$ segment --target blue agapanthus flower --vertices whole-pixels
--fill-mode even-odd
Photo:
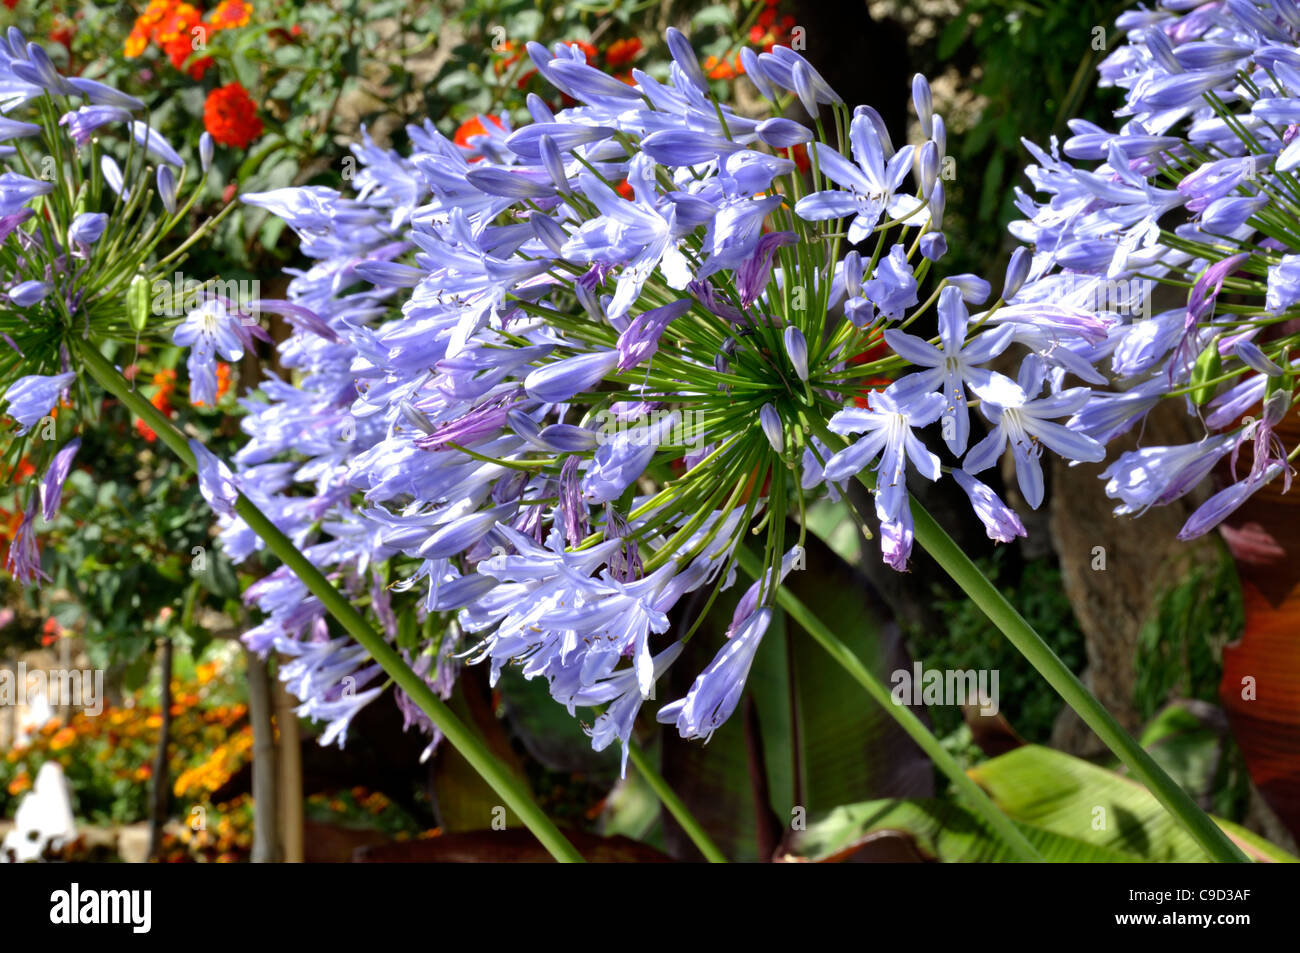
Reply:
[[[203,176],[185,176],[183,159],[161,134],[138,117],[146,108],[140,100],[91,79],[62,76],[43,49],[11,27],[0,41],[0,295],[0,410],[18,424],[4,450],[6,460],[28,459],[45,475],[39,483],[8,487],[23,518],[8,554],[7,569],[22,583],[43,579],[35,527],[36,516],[54,520],[65,480],[81,440],[73,434],[97,415],[97,404],[84,405],[88,388],[73,353],[78,342],[111,349],[161,337],[179,316],[151,309],[153,280],[159,276],[154,248],[179,224],[181,204],[202,184]],[[132,195],[142,196],[154,187],[158,201],[118,201]],[[77,407],[74,413],[56,414],[60,406]],[[215,395],[215,367],[210,394]]]
[[[629,740],[637,714],[692,632],[675,628],[671,615],[689,593],[733,585],[738,548],[761,526],[765,576],[742,599],[726,643],[686,696],[657,712],[687,737],[707,738],[733,711],[785,576],[803,567],[803,537],[786,539],[787,517],[852,478],[873,484],[884,560],[905,570],[913,548],[908,480],[957,478],[994,540],[1024,535],[1021,522],[987,485],[959,470],[970,432],[968,392],[1004,434],[1055,407],[1063,375],[1105,328],[1076,310],[1057,308],[1045,324],[999,300],[971,315],[992,294],[990,283],[970,274],[937,279],[944,197],[938,169],[947,134],[922,77],[913,96],[928,139],[896,149],[874,109],[850,110],[801,55],[783,47],[747,58],[747,73],[764,98],[795,97],[822,121],[813,127],[788,117],[748,118],[715,99],[686,38],[671,30],[668,82],[633,70],[631,86],[591,68],[576,47],[527,47],[538,72],[576,103],[558,112],[530,96],[528,125],[483,121],[484,134],[459,147],[428,123],[409,129],[410,153],[402,156],[363,140],[352,193],[314,186],[243,195],[243,201],[278,214],[299,236],[312,266],[292,275],[285,301],[260,304],[295,326],[279,352],[293,382],[270,376],[243,405],[248,442],[235,459],[238,485],[322,568],[368,606],[388,637],[413,654],[434,689],[448,693],[458,664],[488,664],[494,681],[508,665],[545,682],[560,705],[605,707],[589,730],[596,748]],[[266,619],[245,637],[252,647],[305,659],[332,678],[296,678],[306,712],[331,719],[338,740],[372,691],[341,692],[339,678],[368,685],[367,661],[349,642],[326,638],[323,608],[283,569],[247,591]],[[238,517],[224,516],[223,540],[235,558],[248,557],[260,544]],[[1032,394],[987,366],[1014,351],[1032,378]],[[1026,260],[1017,255],[1004,283],[1009,297],[1025,279]],[[802,175],[787,150],[809,142],[813,173]],[[1052,443],[1070,453],[1096,444],[1084,436]],[[938,302],[940,335],[928,340],[922,330]],[[896,378],[893,387],[868,392],[865,379]],[[888,350],[864,362],[885,332]]]
[[[1131,514],[1174,501],[1211,482],[1217,489],[1189,517],[1179,536],[1190,539],[1213,529],[1261,488],[1275,481],[1289,490],[1296,449],[1283,446],[1276,427],[1294,411],[1300,247],[1294,224],[1300,211],[1295,168],[1300,162],[1300,7],[1292,0],[1232,0],[1196,6],[1171,4],[1125,13],[1117,21],[1127,40],[1100,65],[1101,82],[1125,93],[1117,132],[1075,119],[1071,138],[1046,150],[1027,144],[1036,162],[1026,172],[1044,201],[1020,194],[1021,219],[1011,231],[1034,249],[1028,279],[1001,314],[1036,314],[1039,329],[1053,328],[1059,369],[1092,386],[1059,389],[1055,378],[1047,415],[1003,410],[997,439],[1011,442],[1023,486],[1038,487],[1033,457],[1041,444],[1078,459],[1092,459],[1080,433],[1101,443],[1142,430],[1147,415],[1164,399],[1178,400],[1191,416],[1188,443],[1170,446],[1143,445],[1121,453],[1101,475],[1118,513]],[[1157,284],[1169,285],[1180,304],[1151,315],[1151,290]],[[973,450],[977,470],[991,456],[988,444]],[[1070,412],[1063,429],[1046,419]]]

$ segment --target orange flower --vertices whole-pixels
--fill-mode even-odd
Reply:
[[[625,39],[619,39],[610,44],[605,53],[606,62],[611,69],[616,69],[629,63],[640,55],[643,48],[641,40],[634,37]]]
[[[217,30],[230,29],[245,26],[250,20],[252,7],[241,0],[222,0],[208,16],[208,20],[212,27]]]
[[[142,30],[137,23],[128,36],[124,44],[124,56],[130,60],[141,55],[149,45],[149,34],[147,30]]]
[[[159,388],[159,392],[164,394],[164,400],[174,391],[176,383],[176,374],[175,370],[169,369],[163,369],[153,375],[152,382],[155,386]]]
[[[158,44],[164,46],[178,39],[183,39],[189,42],[193,35],[192,30],[201,23],[201,13],[190,4],[181,2],[175,5],[160,21],[154,31],[154,38]]]
[[[14,777],[8,786],[8,793],[12,796],[16,796],[23,793],[32,787],[32,780],[29,774],[24,770]]]
[[[68,747],[76,741],[77,737],[76,731],[71,727],[65,726],[57,731],[50,740],[50,749],[53,751],[58,751]]]
[[[735,63],[713,56],[707,57],[702,65],[704,71],[710,79],[721,80],[726,80],[734,78],[740,70],[739,54],[737,54]]]
[[[210,91],[204,106],[204,123],[206,129],[217,143],[242,149],[263,133],[263,123],[256,113],[256,107],[244,87],[237,81]]]

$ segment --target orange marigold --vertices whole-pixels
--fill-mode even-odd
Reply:
[[[232,82],[211,91],[206,99],[204,109],[204,126],[218,144],[244,149],[263,133],[263,123],[256,113],[256,107],[245,88],[239,82]]]

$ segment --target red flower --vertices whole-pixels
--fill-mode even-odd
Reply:
[[[605,52],[606,62],[610,69],[617,69],[635,59],[642,52],[642,43],[640,39],[634,37],[626,39],[618,39],[611,43]]]
[[[204,126],[217,143],[237,148],[245,148],[263,133],[263,125],[256,113],[256,107],[244,87],[237,81],[210,91],[204,106]]]
[[[868,347],[860,353],[850,358],[848,363],[855,366],[872,363],[882,359],[889,354],[889,349],[878,329],[868,337]],[[871,391],[888,386],[893,380],[887,376],[871,376],[858,379],[861,387],[854,401],[857,406],[865,408],[869,406],[868,401]]]
[[[477,152],[477,147],[473,141],[479,137],[487,135],[487,130],[478,116],[474,116],[460,124],[453,136],[453,143],[465,149]],[[502,122],[493,115],[486,118],[499,129],[504,129]],[[482,156],[476,155],[469,158],[470,163],[482,160]]]
[[[180,37],[164,45],[164,49],[173,67],[179,70],[183,69],[186,61],[194,51],[191,41],[185,37]],[[206,72],[214,63],[213,57],[201,57],[193,62],[185,71],[192,79],[201,80]]]
[[[75,30],[71,22],[64,20],[56,21],[56,26],[51,30],[50,37],[51,41],[65,46],[65,48],[71,53],[71,45]]]
[[[19,0],[3,0],[4,5],[11,10],[15,8]]]

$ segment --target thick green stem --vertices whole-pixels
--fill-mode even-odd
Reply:
[[[235,512],[264,540],[269,550],[291,569],[342,627],[358,642],[436,726],[557,860],[564,862],[583,862],[581,855],[541,810],[522,783],[490,752],[482,740],[462,722],[336,588],[253,503],[241,494],[235,505]],[[195,468],[195,459],[184,436],[174,425],[136,392],[90,342],[77,340],[77,348],[89,372],[110,393],[143,419],[188,467]]]
[[[1248,858],[1174,780],[1168,776],[1089,691],[914,497],[911,501],[915,538],[1092,730],[1196,840],[1212,860],[1220,862],[1249,862]]]
[[[634,741],[629,740],[628,746],[629,758],[647,782],[662,804],[676,820],[703,855],[711,863],[726,863],[727,859],[666,781],[650,763],[645,754]]]
[[[1010,819],[994,805],[986,793],[971,779],[908,706],[896,703],[890,692],[847,645],[834,634],[789,588],[782,586],[776,590],[776,599],[781,608],[826,650],[909,735],[966,799],[971,807],[985,819],[1022,861],[1042,862],[1043,858]],[[742,570],[756,579],[762,571],[758,558],[742,545],[737,551],[737,561]]]

